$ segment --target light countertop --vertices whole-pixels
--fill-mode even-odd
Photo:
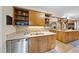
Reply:
[[[68,32],[75,32],[79,31],[79,30],[59,30],[57,31]]]
[[[56,34],[57,33],[49,32],[31,32],[30,34],[24,35],[24,33],[22,32],[15,33],[17,32],[7,35],[7,40],[20,39],[28,38],[41,36],[52,35]]]
[[[79,31],[79,30],[54,30],[57,31],[68,32],[70,32]],[[51,30],[53,30],[52,28]]]

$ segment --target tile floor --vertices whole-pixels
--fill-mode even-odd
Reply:
[[[65,44],[59,41],[56,41],[56,45],[55,49],[52,50],[47,53],[79,53],[79,40],[78,40]]]

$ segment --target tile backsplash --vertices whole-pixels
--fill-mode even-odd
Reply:
[[[23,31],[28,30],[32,32],[41,31],[47,31],[44,26],[16,26],[16,32],[25,32]]]

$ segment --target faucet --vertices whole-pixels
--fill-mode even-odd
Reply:
[[[24,33],[24,35],[29,34],[31,32],[29,30],[25,30]]]

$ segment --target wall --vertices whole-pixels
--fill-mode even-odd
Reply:
[[[5,34],[9,34],[15,32],[16,30],[14,26],[10,25],[6,25],[6,15],[12,16],[13,18],[13,10],[12,6],[4,6],[3,9],[3,17],[4,21],[2,22],[4,22],[4,26]]]
[[[43,31],[47,31],[45,27],[41,26],[29,26],[27,27],[23,26],[25,27],[21,26],[22,27],[18,26],[16,29],[17,32],[24,32],[25,30],[29,30],[30,32],[34,32],[38,31],[36,32]]]
[[[6,25],[6,15],[9,15],[13,17],[13,10],[12,6],[3,6],[2,9],[3,15],[2,13],[3,19],[3,23],[2,21],[3,25],[3,37],[4,35],[3,40],[3,50],[2,48],[3,52],[6,52],[6,35],[12,33],[16,31],[15,27],[11,25]]]
[[[77,25],[77,30],[79,30],[79,21],[77,21],[76,27]]]
[[[0,54],[2,51],[2,7],[0,5]]]

